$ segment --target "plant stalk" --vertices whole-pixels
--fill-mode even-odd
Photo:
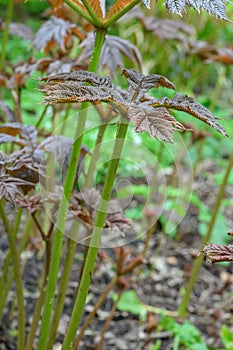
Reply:
[[[207,231],[205,235],[202,240],[202,245],[201,247],[209,241],[211,237],[212,231],[214,227],[219,210],[221,206],[222,199],[224,195],[225,191],[231,171],[233,164],[233,152],[229,159],[228,165],[226,169],[225,174],[216,199],[215,204],[212,211],[212,214]],[[203,263],[203,256],[204,255],[200,254],[195,261],[191,272],[191,276],[189,280],[186,288],[185,293],[180,304],[178,308],[178,313],[180,317],[185,317],[191,294]]]
[[[23,286],[20,269],[19,257],[16,246],[16,242],[13,231],[8,220],[3,203],[3,200],[0,200],[0,214],[2,218],[5,229],[7,234],[13,267],[14,271],[14,275],[16,284],[16,293],[18,309],[18,330],[17,349],[20,350],[24,349],[25,333],[25,320],[24,303]]]
[[[107,125],[108,124],[104,123],[99,126],[98,134],[97,137],[94,151],[91,157],[91,159],[90,164],[88,169],[87,174],[85,181],[84,187],[86,188],[90,188],[91,186],[92,181],[95,169],[96,169],[96,164],[99,158],[100,150],[100,146],[102,142],[103,138]]]
[[[85,128],[85,126],[87,115],[87,109],[88,103],[83,103],[81,106],[78,120],[75,133],[75,141],[73,144],[70,158],[64,185],[64,189],[59,207],[52,251],[51,261],[46,294],[40,332],[40,335],[37,350],[44,350],[48,341],[49,329],[48,325],[50,324],[55,295],[55,291],[56,287],[59,269],[62,246],[67,213],[73,187],[74,180],[78,163],[79,156],[82,144],[82,139]],[[89,68],[90,71],[94,71],[97,69],[100,56],[105,37],[106,30],[97,30],[95,39],[95,43]]]
[[[70,321],[64,341],[62,348],[64,350],[72,349],[73,343],[76,333],[79,324],[81,319],[87,295],[91,280],[91,278],[94,268],[102,233],[105,220],[107,212],[108,204],[110,200],[117,169],[127,130],[128,124],[122,122],[119,124],[118,131],[116,137],[111,160],[109,166],[107,175],[103,190],[100,204],[97,213],[93,231],[86,259],[77,294]]]
[[[78,348],[80,341],[82,338],[86,329],[94,317],[97,311],[100,307],[106,298],[109,293],[113,288],[116,284],[119,277],[118,276],[114,276],[104,291],[101,295],[94,307],[92,311],[85,320],[79,333],[74,343],[73,350],[78,350]]]
[[[4,291],[5,292],[1,293],[0,304],[0,319],[2,319],[2,316],[6,299],[10,289],[14,276],[14,271],[15,270],[11,269],[8,275],[7,281],[4,280],[6,279],[1,280],[1,291],[3,290],[2,287],[2,283],[5,281],[4,290]],[[30,219],[27,223],[27,224],[24,231],[23,238],[21,241],[19,245],[18,252],[19,257],[21,253],[25,247],[31,232],[32,221]],[[8,258],[8,254],[6,258],[6,263],[8,263],[8,259],[11,259],[10,258],[10,251],[9,254],[9,258]],[[4,270],[5,272],[5,268],[4,266]]]

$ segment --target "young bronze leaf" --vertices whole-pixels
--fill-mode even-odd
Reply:
[[[22,147],[24,147],[28,144],[25,141],[17,137],[2,133],[0,133],[0,145],[6,143],[14,143],[20,145]]]
[[[111,72],[116,77],[118,67],[123,68],[124,64],[122,59],[122,55],[128,58],[129,60],[138,65],[140,70],[142,66],[142,59],[140,54],[136,46],[129,42],[129,41],[116,36],[110,35],[106,35],[102,50],[98,68],[101,69],[105,68]],[[93,33],[90,33],[84,41],[79,45],[83,50],[82,54],[79,57],[79,62],[90,58],[92,54],[95,39]]]
[[[21,191],[20,193],[19,187],[24,186],[33,186],[33,184],[27,181],[17,178],[12,177],[5,173],[3,169],[1,169],[0,174],[0,199],[4,198],[12,204],[14,205],[17,197],[18,196],[22,195]]]
[[[233,245],[221,245],[209,243],[210,244],[205,245],[202,251],[204,255],[204,259],[208,262],[214,263],[218,262],[227,261],[233,261]]]
[[[105,77],[100,76],[94,73],[80,70],[80,71],[70,73],[58,74],[48,78],[44,78],[41,80],[47,80],[47,82],[41,90],[45,93],[45,103],[54,103],[77,102],[89,101],[90,102],[104,102],[115,101],[121,103],[125,102],[124,101],[119,91],[109,76]],[[94,86],[85,85],[85,83],[88,83]]]
[[[158,100],[155,100],[149,104],[152,106],[157,107],[165,107],[168,109],[173,109],[182,111],[187,113],[193,116],[209,125],[217,131],[223,135],[229,137],[224,128],[217,122],[216,121],[217,117],[216,117],[206,108],[199,103],[192,97],[178,93],[171,99],[167,97],[162,98]]]
[[[72,27],[75,27],[75,25],[61,18],[58,18],[54,16],[53,15],[50,19],[43,24],[37,33],[34,40],[34,45],[37,50],[42,50],[46,52],[48,52],[52,46],[56,43],[62,51],[66,52],[66,41],[69,36],[71,36],[72,32]]]
[[[78,102],[82,102],[86,101],[91,102],[108,102],[114,99],[111,93],[111,90],[109,91],[103,88],[101,89],[97,87],[80,85],[73,82],[62,82],[52,86],[46,85],[45,88],[41,89],[46,94],[44,99],[45,103],[51,104],[56,103]]]
[[[152,107],[145,105],[141,104],[139,105],[135,104],[131,104],[128,111],[128,115],[131,121],[135,122],[135,131],[140,132],[147,131],[149,135],[153,138],[158,138],[159,140],[166,141],[172,143],[172,137],[173,131],[177,129],[182,130],[186,129],[172,116],[168,112],[165,108],[160,108],[156,109]]]
[[[66,73],[61,73],[51,76],[52,77],[43,78],[40,80],[47,81],[51,84],[55,84],[62,81],[66,82],[68,81],[73,82],[78,84],[83,83],[90,83],[91,85],[98,86],[103,86],[107,88],[115,88],[115,86],[110,76],[101,76],[95,73],[86,71],[84,70],[80,70],[78,71],[72,72],[68,74]]]
[[[1,125],[0,128],[0,143],[9,142],[14,142],[21,145],[22,146],[26,146],[26,145],[32,148],[36,148],[37,146],[37,131],[35,127],[33,126],[27,125],[23,125],[20,123],[15,122],[13,123],[6,123]],[[20,136],[17,139],[16,136]]]
[[[152,31],[156,37],[161,40],[176,40],[184,44],[184,45],[188,45],[189,42],[191,37],[195,35],[195,29],[191,26],[181,21],[169,19],[158,19],[154,17],[146,17],[146,18],[142,20],[145,27],[147,31]]]
[[[157,88],[161,86],[166,87],[171,89],[175,89],[175,86],[166,78],[162,76],[157,74],[153,74],[145,76],[145,75],[133,69],[123,69],[123,73],[127,79],[129,85],[128,89],[129,99],[131,101],[139,102],[140,100],[147,91],[153,88]]]

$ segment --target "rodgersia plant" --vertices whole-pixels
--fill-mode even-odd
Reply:
[[[124,43],[120,40],[109,36],[105,42],[109,27],[140,2],[149,8],[154,4],[149,0],[119,0],[113,1],[107,6],[105,0],[75,0],[55,1],[50,0],[55,12],[66,4],[93,26],[93,34],[84,39],[83,33],[74,26],[62,20],[53,20],[49,24],[56,22],[60,29],[43,42],[39,33],[34,45],[39,48],[43,47],[48,52],[52,51],[54,42],[61,46],[59,54],[63,57],[71,31],[83,41],[83,59],[90,57],[88,70],[81,70],[69,73],[54,74],[42,79],[44,83],[40,88],[45,95],[44,100],[45,104],[71,103],[80,103],[75,134],[63,189],[55,224],[52,245],[49,244],[48,261],[46,269],[47,275],[43,282],[43,287],[26,347],[29,350],[33,348],[33,338],[35,334],[43,306],[39,340],[37,350],[50,350],[56,334],[56,328],[61,314],[70,271],[75,250],[75,244],[70,240],[58,294],[58,299],[51,322],[61,256],[64,231],[80,154],[82,150],[82,140],[86,125],[88,103],[90,102],[97,108],[101,108],[103,103],[108,105],[109,110],[107,121],[118,115],[117,124],[117,131],[104,185],[101,196],[98,200],[99,205],[91,223],[90,240],[77,291],[70,321],[61,350],[72,349],[76,334],[82,315],[101,239],[102,232],[105,224],[110,200],[118,165],[120,160],[129,122],[135,123],[135,132],[146,131],[153,138],[157,138],[162,141],[171,142],[174,130],[182,131],[186,129],[171,113],[175,110],[182,111],[206,123],[224,136],[228,136],[225,130],[217,121],[215,116],[193,98],[183,94],[177,93],[171,98],[166,96],[156,99],[148,93],[151,88],[165,87],[174,90],[176,86],[165,77],[158,74],[145,75],[135,69],[123,69],[123,74],[129,84],[127,89],[117,86],[111,77],[97,74],[104,48],[107,56],[109,48],[114,52],[118,46],[117,57],[122,51],[128,58],[132,57],[140,66],[144,67],[140,55],[134,46],[129,45],[130,50],[124,50]],[[165,4],[167,9],[179,15],[191,7],[199,12],[203,9],[223,20],[227,20],[225,3],[220,0],[188,1],[180,0],[167,0]],[[0,186],[0,196],[12,201],[20,185],[30,185],[22,180],[13,181],[7,172],[1,168],[3,181],[11,183],[12,192],[6,191],[4,186]],[[20,341],[18,345],[18,350],[22,350],[22,344],[24,340],[24,328],[20,327]],[[14,260],[15,274],[19,282],[19,272],[17,268],[17,260]],[[38,222],[37,224],[45,238],[51,238],[51,228],[45,236]],[[19,299],[23,288],[19,283],[18,290]],[[7,219],[5,221],[6,231],[10,231]],[[41,30],[42,35],[48,28],[48,24]],[[33,156],[38,145],[33,145]],[[11,241],[13,255],[15,252],[12,239]],[[29,141],[22,137],[25,144]],[[8,134],[8,125],[4,130]],[[21,133],[19,126],[17,136]],[[0,211],[5,219],[4,211]],[[118,69],[115,63],[114,70]],[[21,317],[20,322],[25,322]]]

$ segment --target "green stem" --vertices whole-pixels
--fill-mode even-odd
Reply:
[[[4,209],[3,201],[1,199],[0,204],[0,214],[2,218],[7,235],[8,239],[12,262],[14,271],[14,275],[16,284],[16,293],[18,309],[18,334],[17,349],[20,350],[24,349],[25,333],[25,325],[24,302],[23,287],[20,269],[19,258],[16,246],[16,242],[13,231],[11,227]]]
[[[209,241],[211,237],[212,231],[214,227],[216,220],[218,214],[228,181],[231,171],[233,164],[233,153],[232,153],[229,160],[222,183],[219,190],[212,212],[212,214],[207,231],[205,235],[202,240],[202,245],[201,247]],[[203,263],[203,258],[200,254],[195,261],[192,269],[191,276],[189,280],[186,288],[185,293],[179,306],[178,311],[180,317],[185,317],[191,294]]]
[[[68,120],[70,114],[71,104],[72,103],[68,103],[66,107],[64,119],[62,123],[61,129],[60,132],[61,135],[64,135],[67,124],[67,120]]]
[[[88,169],[84,187],[86,188],[90,188],[92,181],[95,169],[96,169],[96,164],[99,158],[100,150],[100,146],[102,142],[105,131],[108,124],[103,123],[99,127],[98,133],[97,137],[94,151],[91,157],[91,159],[90,164]]]
[[[49,105],[46,105],[43,109],[43,110],[40,117],[39,118],[35,126],[36,129],[38,129],[40,125],[43,120]]]
[[[100,204],[97,213],[91,240],[85,263],[84,268],[78,290],[70,321],[64,341],[62,348],[64,350],[72,349],[72,346],[79,323],[80,322],[85,304],[86,298],[91,280],[91,278],[94,268],[102,233],[105,220],[114,182],[118,165],[126,134],[128,126],[129,125],[123,122],[119,124],[118,131],[116,137],[111,160],[109,166],[103,190]]]
[[[37,228],[40,231],[42,238],[45,242],[46,246],[46,250],[44,264],[43,273],[40,280],[39,285],[40,294],[38,299],[37,299],[31,324],[27,339],[26,348],[26,350],[30,350],[33,348],[33,344],[35,336],[41,315],[41,311],[43,307],[45,298],[47,279],[49,271],[49,267],[51,254],[51,235],[53,231],[54,225],[55,224],[51,223],[47,235],[44,233],[40,225],[35,216],[32,213],[32,217]]]
[[[86,11],[81,8],[82,7],[76,4],[71,0],[65,0],[65,1],[74,11],[78,13],[90,23],[94,25],[95,24],[92,18]]]
[[[61,200],[58,212],[52,252],[51,261],[46,294],[40,332],[39,340],[37,350],[45,350],[48,339],[49,329],[48,326],[50,323],[54,301],[56,285],[58,276],[63,239],[67,213],[70,200],[80,152],[82,144],[82,139],[85,128],[85,123],[86,123],[88,103],[83,103],[81,106],[75,133],[75,136],[67,171],[64,185],[64,189]],[[104,40],[106,31],[104,30],[97,30],[95,39],[95,43],[89,68],[90,71],[94,71],[98,68],[98,63]]]
[[[9,29],[10,23],[12,18],[14,1],[13,0],[9,0],[7,3],[8,3],[5,25],[3,35],[1,48],[0,65],[0,72],[2,71],[5,65],[6,53],[6,49],[9,33]]]
[[[58,326],[61,316],[64,305],[65,298],[70,275],[72,267],[74,256],[76,249],[76,241],[69,239],[68,242],[68,247],[62,275],[59,287],[58,295],[56,300],[56,304],[52,319],[51,326],[49,334],[49,337],[46,349],[48,350],[52,349],[56,335],[57,330]]]
[[[141,0],[132,0],[132,2],[131,3],[127,5],[110,18],[105,20],[103,23],[103,26],[104,28],[108,28],[120,18],[125,14],[131,9],[134,7],[138,4],[139,4]]]
[[[1,278],[0,283],[0,291],[2,292],[0,302],[0,319],[1,319],[4,306],[5,302],[6,299],[3,296],[7,297],[9,289],[5,288],[8,286],[7,280],[8,270],[10,265],[11,259],[11,255],[10,250],[7,255],[5,260],[4,267]],[[14,239],[16,239],[22,214],[22,208],[20,208],[17,212],[16,218],[15,218],[13,235]],[[12,275],[12,280],[13,278],[13,273]]]
[[[14,277],[14,269],[10,270],[6,284],[4,284],[4,291],[5,292],[1,293],[0,304],[0,318],[1,320],[2,316],[6,299],[7,299],[7,296],[10,290],[11,285]],[[26,226],[24,231],[23,238],[20,243],[18,250],[19,257],[25,246],[31,233],[32,220],[29,220]],[[0,290],[2,291],[3,289],[1,288]],[[10,254],[9,252],[9,256],[10,258]]]
[[[81,340],[83,336],[86,329],[94,317],[97,311],[100,307],[106,298],[109,293],[113,288],[116,284],[119,277],[118,276],[114,276],[104,291],[101,295],[90,314],[88,316],[85,320],[79,333],[74,343],[73,350],[78,350],[78,347]]]

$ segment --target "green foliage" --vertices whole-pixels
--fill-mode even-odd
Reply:
[[[130,290],[128,291],[123,293],[118,303],[117,304],[117,308],[121,311],[127,311],[133,314],[139,316],[142,320],[143,318],[144,320],[147,313],[147,309],[146,311],[145,305],[143,305],[137,296],[135,292],[136,291]],[[115,301],[117,297],[114,293],[113,296],[113,301]]]
[[[164,316],[162,316],[159,322],[159,327],[161,327],[165,329],[170,332],[174,337],[174,345],[175,343],[174,349],[179,349],[179,345],[183,345],[190,350],[208,350],[208,348],[203,340],[202,340],[200,332],[197,328],[190,323],[186,321],[185,322],[181,324],[179,323],[175,320],[170,317]]]
[[[220,333],[222,342],[225,347],[226,350],[233,350],[233,335],[229,328],[227,326],[223,325],[221,328],[221,329]]]

